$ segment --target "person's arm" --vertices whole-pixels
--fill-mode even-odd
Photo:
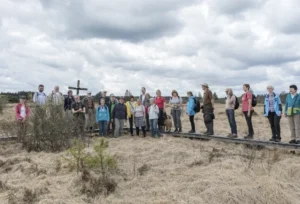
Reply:
[[[26,115],[25,119],[28,119],[30,116],[31,112],[30,107],[26,105]]]
[[[37,94],[36,92],[33,96],[33,103],[36,103],[36,100]]]
[[[75,105],[73,103],[71,107],[72,111],[73,114],[79,112],[79,110],[76,111],[75,109]]]
[[[86,108],[83,104],[82,106],[82,112],[85,113],[86,112]]]
[[[65,112],[67,109],[68,103],[67,105],[68,98],[65,98],[64,103],[64,108]]]
[[[20,111],[18,105],[15,106],[15,111],[17,120],[21,120],[22,118],[20,114]]]
[[[125,120],[127,120],[127,110],[125,110]]]
[[[211,99],[211,103],[213,110],[214,108],[214,99],[213,95],[211,91],[209,91],[208,95],[209,93],[209,98]]]
[[[278,97],[278,104],[280,113],[280,117],[282,114],[282,105],[281,100],[279,95]]]
[[[252,94],[250,95],[251,97],[249,97],[249,93],[250,92],[246,93],[246,96],[248,100],[248,116],[250,116],[251,111],[252,107],[252,96],[253,98]]]
[[[163,100],[163,111],[166,112],[166,101],[164,97]]]
[[[159,110],[158,106],[155,106],[155,113],[158,114],[159,114]]]
[[[115,116],[116,105],[115,105],[112,112],[112,116],[111,120],[112,120],[116,117]]]
[[[110,120],[110,116],[108,107],[106,108],[107,114],[107,122],[111,121]]]
[[[287,116],[288,104],[288,99],[289,95],[287,95],[285,105],[285,111],[284,112],[285,116]]]

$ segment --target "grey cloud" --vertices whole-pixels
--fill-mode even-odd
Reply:
[[[58,31],[57,37],[61,35],[69,39],[103,38],[114,39],[118,39],[132,41],[140,41],[157,38],[164,36],[175,35],[181,29],[183,25],[176,16],[176,11],[180,8],[200,1],[194,0],[183,1],[175,0],[176,1],[165,0],[155,3],[149,0],[141,1],[135,1],[131,0],[121,1],[120,0],[108,3],[103,1],[93,1],[95,0],[84,1],[78,0],[67,3],[61,3],[57,1],[52,1],[50,2],[42,0],[42,4],[46,10],[50,8],[49,15],[59,15],[59,18],[55,17],[53,18],[57,24],[63,23],[64,29]],[[55,10],[55,12],[51,12],[51,10]]]
[[[246,10],[261,6],[265,2],[267,1],[263,0],[232,0],[228,1],[220,0],[211,0],[210,2],[209,0],[209,5],[218,12],[222,14],[233,15],[237,14]]]

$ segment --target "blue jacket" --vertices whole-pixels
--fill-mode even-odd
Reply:
[[[281,101],[279,95],[278,95],[274,93],[273,92],[274,96],[274,110],[277,116],[281,116],[280,115],[282,112],[282,106]],[[266,94],[264,102],[264,116],[268,116],[270,110],[269,109],[269,94]]]
[[[195,113],[194,109],[196,104],[195,103],[195,98],[194,96],[190,96],[190,97],[187,104],[186,113],[190,115],[191,116],[195,115]]]
[[[105,105],[103,109],[101,106],[99,106],[97,107],[96,112],[96,120],[97,122],[102,121],[110,121],[109,110],[109,108]]]
[[[293,99],[291,96],[291,94],[288,94],[286,98],[285,110],[285,114],[288,116],[296,115],[300,114],[300,94],[297,93]]]

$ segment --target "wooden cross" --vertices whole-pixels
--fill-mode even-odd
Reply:
[[[82,90],[89,90],[86,88],[81,88],[80,85],[80,80],[78,80],[77,83],[77,87],[67,87],[72,90],[76,90],[77,91],[77,95],[79,95],[79,91]]]

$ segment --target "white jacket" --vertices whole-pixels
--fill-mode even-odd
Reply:
[[[159,111],[159,110],[158,106],[154,104],[155,105],[151,105],[149,108],[149,117],[150,121],[152,119],[158,119]]]

